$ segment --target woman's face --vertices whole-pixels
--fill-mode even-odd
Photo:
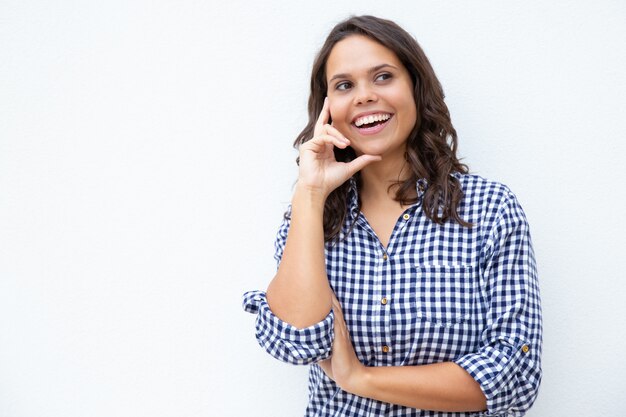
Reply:
[[[416,107],[413,95],[413,84],[409,73],[393,52],[379,43],[365,36],[359,35],[352,35],[337,43],[332,49],[326,64],[329,103],[333,126],[351,141],[351,145],[357,155],[364,154],[382,155],[384,159],[388,157],[403,157],[407,138],[416,123]]]

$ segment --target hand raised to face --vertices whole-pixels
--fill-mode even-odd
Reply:
[[[347,163],[336,161],[333,150],[335,146],[343,150],[350,145],[350,140],[342,135],[336,128],[329,124],[330,116],[329,100],[326,98],[316,124],[312,138],[300,146],[298,187],[305,187],[310,190],[321,194],[325,198],[333,191],[365,166],[373,162],[379,161],[382,157],[364,154]]]

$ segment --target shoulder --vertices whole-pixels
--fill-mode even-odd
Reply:
[[[463,194],[462,204],[460,208],[465,217],[469,216],[473,222],[478,221],[482,223],[486,221],[490,223],[513,211],[517,217],[524,217],[523,211],[515,194],[508,186],[500,182],[492,180],[473,174],[466,174],[454,173],[453,176],[459,180]]]
[[[461,185],[464,195],[469,198],[488,198],[500,200],[505,200],[509,198],[515,198],[514,194],[508,186],[502,183],[493,180],[487,179],[481,176],[474,174],[468,174],[454,173],[453,176],[458,179]]]

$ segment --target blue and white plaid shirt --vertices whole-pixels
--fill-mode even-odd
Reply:
[[[542,321],[536,267],[527,220],[514,194],[504,185],[473,175],[454,174],[460,180],[464,194],[459,215],[475,225],[469,229],[451,221],[439,226],[425,216],[421,204],[426,182],[418,181],[418,202],[404,212],[397,221],[387,248],[383,246],[358,208],[357,190],[353,180],[350,195],[349,213],[339,242],[326,244],[325,254],[328,279],[341,305],[357,356],[365,366],[407,366],[452,361],[459,365],[478,381],[487,399],[488,411],[484,413],[451,413],[420,410],[357,396],[342,390],[315,363],[330,356],[333,337],[334,316],[332,310],[324,320],[308,328],[298,329],[282,321],[272,313],[261,290],[244,294],[244,310],[256,314],[256,336],[260,345],[275,358],[292,364],[311,364],[309,378],[309,402],[305,416],[351,417],[358,416],[521,416],[534,403],[541,380]],[[276,260],[280,263],[290,222],[286,219],[279,230],[276,242]],[[350,232],[350,225],[356,216],[354,227]]]

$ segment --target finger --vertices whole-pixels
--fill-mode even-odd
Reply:
[[[325,124],[327,125],[324,125],[325,133],[339,138],[348,142],[349,145],[349,139],[345,137],[342,133],[333,126],[329,124]]]
[[[336,323],[335,325],[342,328],[345,327],[345,321],[343,316],[343,312],[339,302],[335,295],[333,293],[332,300],[333,310],[335,314],[335,319]]]
[[[336,146],[343,149],[348,146],[349,142],[347,139],[339,138],[331,135],[325,134],[321,134],[323,135],[316,136],[307,142],[303,145],[304,149],[308,148],[312,150],[318,149],[328,144]]]
[[[332,295],[331,302],[334,310],[339,311],[341,314],[341,306],[336,296],[333,291]]]
[[[323,371],[329,378],[334,380],[332,369],[332,363],[330,358],[325,360],[318,362],[318,364]]]
[[[366,166],[374,162],[380,161],[383,157],[376,155],[362,155],[347,164],[347,166],[350,176],[353,176],[357,172],[364,168]]]
[[[318,364],[328,375],[330,371],[331,373],[332,367],[331,358],[328,358],[318,362]]]
[[[332,292],[331,290],[331,300],[332,304],[340,307],[340,304],[336,295],[333,290]]]
[[[328,99],[327,96],[324,100],[323,106],[319,116],[318,117],[315,127],[314,131],[315,133],[313,134],[316,134],[321,130],[323,126],[327,124],[330,117],[330,113],[329,108]]]

